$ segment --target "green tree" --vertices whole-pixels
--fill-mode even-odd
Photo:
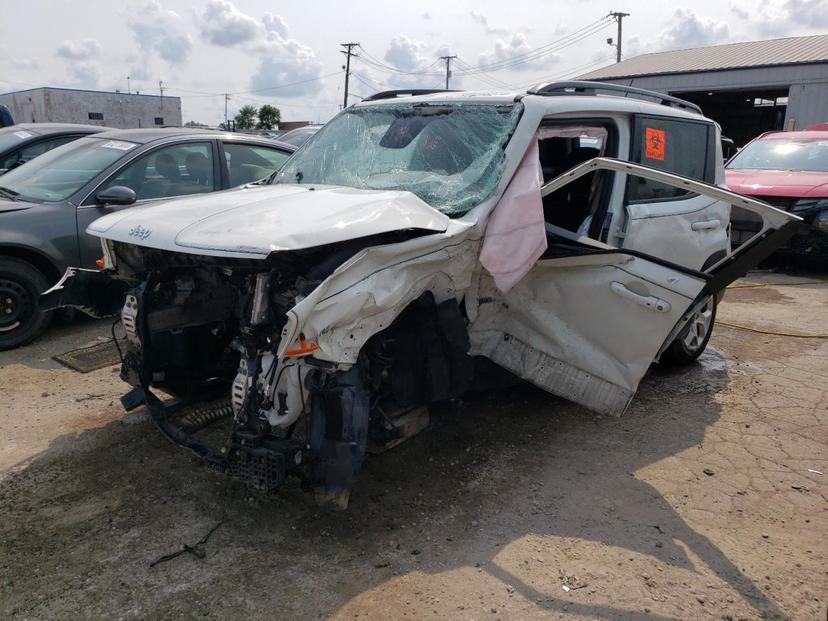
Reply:
[[[255,107],[251,105],[246,105],[241,107],[235,117],[235,123],[236,129],[253,129],[256,125],[256,117],[257,111]]]
[[[280,110],[273,106],[266,104],[261,106],[258,112],[258,122],[255,129],[272,130],[280,123],[281,119]]]
[[[193,128],[206,128],[209,127],[205,124],[200,122],[194,121],[187,121],[184,125],[184,127]]]

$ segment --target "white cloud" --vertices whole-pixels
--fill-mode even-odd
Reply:
[[[262,21],[269,38],[273,38],[273,35],[277,35],[281,37],[286,38],[288,34],[288,26],[284,19],[279,15],[269,13],[265,13],[263,16]]]
[[[137,9],[131,10],[127,22],[141,49],[147,54],[156,53],[163,59],[173,64],[180,64],[186,61],[192,49],[192,39],[184,30],[184,21],[175,11],[164,9],[157,0],[147,0]]]
[[[677,8],[674,12],[669,26],[660,33],[656,46],[660,50],[671,50],[701,47],[725,43],[731,41],[731,35],[727,24],[708,17],[699,16],[692,8]]]
[[[100,83],[102,71],[100,63],[96,61],[82,61],[70,63],[69,70],[71,78],[71,85],[81,88],[92,89],[98,88]]]
[[[226,47],[253,42],[260,36],[262,24],[254,18],[242,12],[233,4],[226,0],[209,0],[199,21],[201,36],[207,41],[213,44]]]
[[[198,19],[201,36],[209,43],[223,47],[239,47],[258,60],[258,67],[249,82],[251,91],[262,97],[298,97],[318,93],[322,88],[319,78],[322,73],[322,66],[313,48],[289,37],[289,28],[282,16],[266,12],[260,20],[244,12],[227,0],[209,0],[203,13]]]
[[[250,88],[254,91],[263,91],[258,95],[280,97],[297,97],[318,93],[323,87],[318,79],[321,75],[322,66],[313,49],[292,39],[282,37],[274,32],[272,38],[260,46],[261,52],[257,72],[250,78]]]
[[[483,13],[473,10],[469,12],[472,20],[482,26],[487,34],[505,34],[509,31],[505,27],[493,26],[489,23],[488,17]]]
[[[101,47],[100,43],[95,38],[88,38],[80,40],[65,40],[57,49],[57,53],[60,57],[71,60],[87,60],[96,58],[100,55]]]
[[[13,68],[26,71],[32,71],[39,70],[41,65],[40,60],[36,57],[31,57],[27,58],[11,58],[10,61]]]
[[[789,18],[793,23],[811,28],[824,28],[828,27],[828,8],[824,0],[788,0],[783,3],[784,10],[786,10]]]
[[[86,38],[81,40],[66,40],[57,48],[56,54],[65,61],[66,67],[64,75],[59,82],[65,81],[68,75],[68,84],[76,87],[93,89],[98,87],[101,78],[102,70],[101,65],[98,59],[101,53],[101,45],[95,38]]]
[[[423,20],[427,20],[427,21],[432,19],[432,17],[431,13],[427,12],[424,12],[421,17],[422,17]]]
[[[437,64],[439,56],[450,55],[449,46],[443,45],[432,51],[427,43],[411,38],[404,34],[398,34],[392,38],[382,59],[399,72],[394,73],[389,71],[383,76],[385,84],[390,88],[436,88],[441,82],[441,71],[442,65]]]
[[[732,13],[744,21],[745,25],[762,36],[771,37],[782,37],[800,34],[803,28],[816,31],[821,29],[828,28],[828,12],[824,0],[782,0],[770,1],[766,0],[758,4],[745,5],[740,3],[730,3],[729,8]]]
[[[422,71],[425,67],[433,62],[433,57],[430,62],[424,54],[428,47],[426,43],[411,39],[402,33],[393,37],[383,58],[391,65],[399,70],[409,72]]]
[[[480,54],[478,58],[478,65],[482,66],[514,60],[517,64],[509,66],[510,71],[523,71],[543,69],[554,63],[560,62],[560,58],[557,54],[551,53],[525,60],[519,57],[533,51],[523,33],[518,32],[512,35],[511,39],[505,41],[501,39],[496,40],[493,49],[489,52]]]

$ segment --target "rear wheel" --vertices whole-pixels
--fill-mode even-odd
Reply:
[[[14,258],[0,257],[0,350],[15,348],[32,341],[46,329],[52,317],[52,312],[40,312],[37,304],[39,295],[49,287],[49,282],[43,273],[27,262]]]
[[[705,349],[709,341],[715,320],[717,304],[716,295],[711,295],[689,321],[662,355],[661,360],[666,363],[676,365],[686,365],[695,361]]]

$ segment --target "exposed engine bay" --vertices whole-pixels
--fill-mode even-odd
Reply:
[[[368,242],[303,252],[275,254],[267,262],[197,256],[119,243],[110,246],[119,267],[117,279],[128,284],[120,316],[127,340],[120,376],[135,388],[122,400],[127,410],[145,403],[159,429],[172,440],[195,451],[216,468],[268,491],[280,487],[288,475],[297,475],[321,500],[345,504],[355,475],[360,471],[367,445],[388,446],[425,426],[411,415],[427,403],[459,396],[469,388],[474,374],[466,323],[460,306],[453,298],[438,304],[429,291],[410,304],[392,324],[368,340],[356,364],[346,369],[314,357],[315,345],[302,337],[281,358],[277,354],[288,312],[337,267]],[[233,416],[232,431],[223,445],[214,449],[202,443],[175,422],[175,411],[189,404],[220,401],[229,394],[231,407],[218,409]],[[170,406],[154,395],[151,389],[158,389],[176,398]]]

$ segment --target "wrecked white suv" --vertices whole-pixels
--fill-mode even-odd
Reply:
[[[345,502],[369,444],[388,445],[423,427],[422,405],[462,395],[475,379],[475,360],[481,356],[537,386],[600,413],[618,415],[626,409],[648,367],[656,360],[692,362],[708,343],[719,293],[796,231],[797,217],[716,187],[723,181],[719,128],[692,104],[657,93],[610,85],[572,82],[542,85],[525,93],[388,92],[343,110],[303,146],[267,184],[126,210],[97,219],[87,231],[103,239],[104,272],[72,270],[44,298],[45,308],[71,304],[97,316],[119,312],[128,343],[120,376],[135,388],[123,398],[128,409],[145,403],[158,428],[175,443],[190,448],[218,469],[272,490],[290,474],[300,475],[322,500]],[[730,253],[729,216],[731,204],[756,212],[764,222],[754,239]],[[232,432],[220,448],[213,448],[192,429],[223,415],[233,416]],[[181,405],[207,401],[196,417],[180,417]],[[153,387],[177,398],[162,402],[152,391]]]

